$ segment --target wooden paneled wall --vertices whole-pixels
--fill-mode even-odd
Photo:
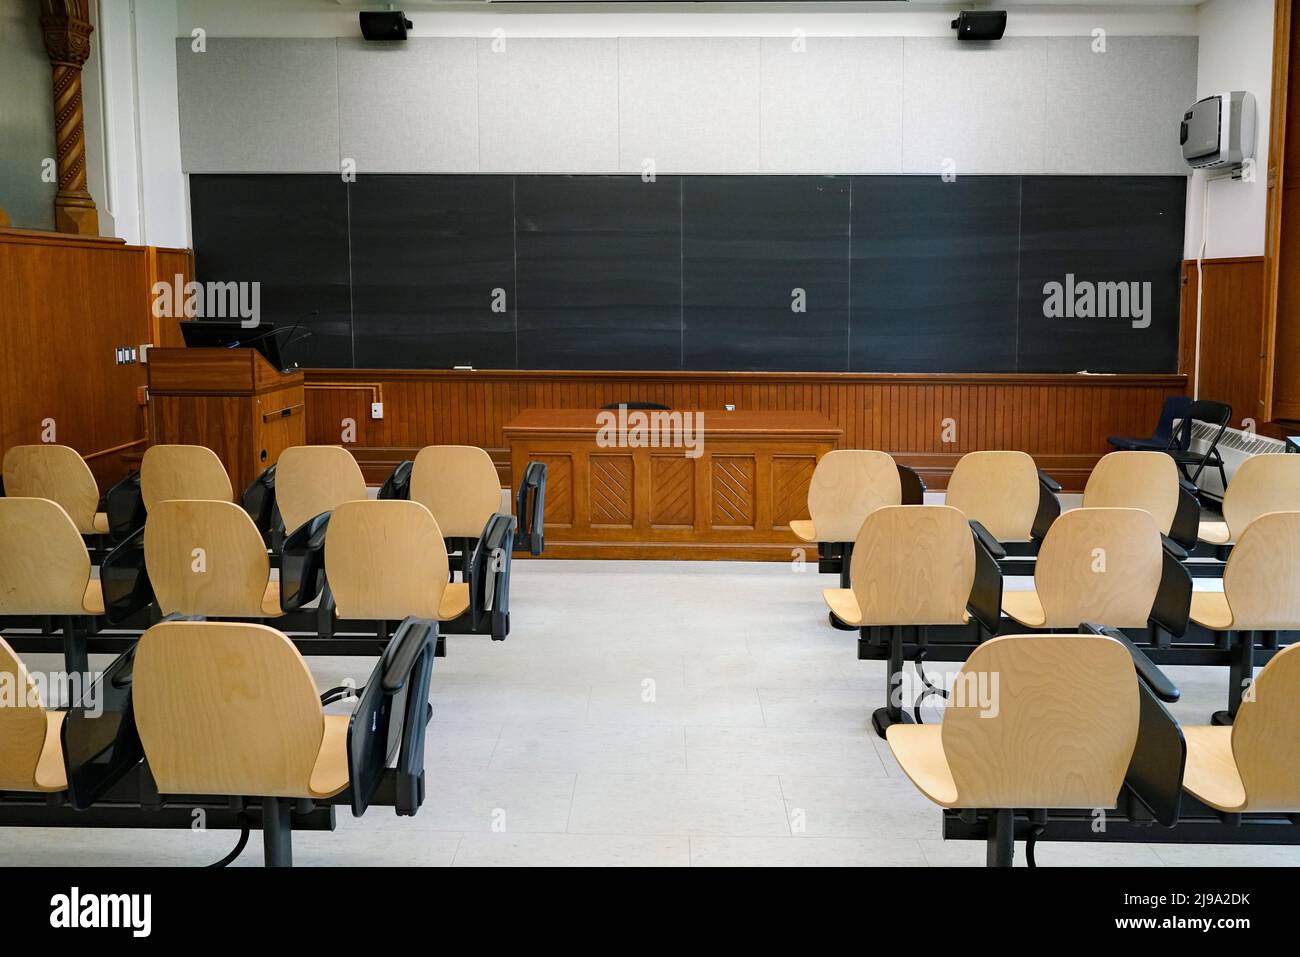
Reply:
[[[155,342],[150,289],[156,265],[169,280],[176,269],[191,277],[188,252],[125,245],[121,240],[0,228],[0,399],[0,454],[12,445],[40,442],[47,438],[47,421],[53,423],[55,441],[73,447],[87,459],[103,490],[125,474],[128,457],[141,451],[147,439],[144,399],[145,371],[143,364],[115,364],[115,349]]]
[[[728,403],[747,410],[819,411],[845,431],[844,447],[884,449],[922,471],[931,487],[942,488],[954,462],[967,451],[979,449],[1020,449],[1030,453],[1069,489],[1080,490],[1097,458],[1108,451],[1107,434],[1151,434],[1163,400],[1186,389],[1185,376],[793,374],[751,373],[662,373],[352,370],[312,370],[307,375],[307,438],[310,443],[340,443],[349,420],[355,424],[355,450],[371,483],[381,481],[395,463],[426,444],[474,444],[490,449],[499,463],[505,464],[503,426],[525,408],[595,408],[618,401],[650,401],[681,409],[721,410]],[[384,403],[384,419],[371,420],[368,409],[374,400]]]
[[[1252,419],[1260,434],[1281,434],[1266,423],[1262,397],[1263,381],[1264,257],[1242,257],[1205,260],[1202,264],[1202,301],[1199,397],[1230,403],[1234,411],[1233,426],[1242,427],[1245,419]],[[1183,289],[1180,352],[1180,369],[1191,378],[1196,368],[1197,263],[1189,259],[1182,264]]]

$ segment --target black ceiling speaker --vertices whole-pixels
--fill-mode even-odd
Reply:
[[[370,41],[395,41],[407,39],[407,31],[413,27],[412,22],[406,19],[403,11],[383,11],[381,12],[360,12],[359,17],[361,30],[364,38]]]
[[[1007,22],[1007,11],[961,11],[951,25],[957,32],[957,38],[961,41],[984,41],[999,40],[1003,37]]]

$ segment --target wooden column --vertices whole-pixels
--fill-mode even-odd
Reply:
[[[90,38],[93,28],[89,20],[89,0],[42,0],[41,24],[47,53],[52,63],[58,188],[55,198],[55,227],[60,232],[94,236],[99,234],[96,205],[87,188],[81,76],[82,66],[90,53]]]

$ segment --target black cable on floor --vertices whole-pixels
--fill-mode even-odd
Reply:
[[[236,845],[231,852],[220,860],[207,866],[211,868],[225,868],[240,856],[249,842],[251,826],[247,813],[241,813],[239,817],[240,827],[240,834]]]
[[[1026,858],[1027,866],[1031,868],[1036,867],[1035,854],[1035,848],[1037,840],[1045,831],[1045,826],[1040,824],[1033,824],[1030,829],[1029,834],[1026,840]]]

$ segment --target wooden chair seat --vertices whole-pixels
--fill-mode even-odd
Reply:
[[[446,586],[439,603],[439,620],[444,621],[455,619],[470,609],[470,595],[468,583],[450,583]]]
[[[1225,592],[1193,591],[1189,614],[1191,620],[1208,629],[1215,631],[1232,631],[1234,618]]]
[[[813,543],[818,541],[813,520],[791,520],[789,526],[792,532],[803,541]]]
[[[316,798],[329,798],[339,793],[349,785],[347,738],[351,715],[325,715],[324,733],[310,780],[310,796]]]
[[[67,789],[66,769],[62,751],[61,733],[65,712],[59,711],[46,711],[47,726],[45,740],[34,775],[35,790],[43,792],[58,792]]]
[[[92,578],[87,582],[82,601],[83,610],[85,614],[99,616],[105,614],[105,608],[101,585],[98,579]]]
[[[1231,540],[1231,535],[1228,524],[1223,521],[1201,521],[1199,526],[1198,535],[1198,540],[1211,544],[1218,545],[1229,544]]]
[[[93,517],[92,526],[95,533],[102,534],[107,534],[110,528],[107,513],[105,512],[96,512]]]
[[[1187,746],[1187,754],[1183,785],[1185,790],[1206,805],[1225,812],[1242,810],[1246,802],[1246,792],[1233,754],[1232,743],[1232,726],[1184,726],[1183,731]]]
[[[841,621],[848,625],[857,626],[862,626],[862,613],[852,589],[823,589],[823,596],[832,613]]]
[[[1023,626],[1031,628],[1041,628],[1047,625],[1047,617],[1036,590],[1030,589],[1022,591],[1004,591],[1002,599],[1002,610],[1007,616]]]
[[[942,742],[942,724],[924,725],[896,724],[887,729],[887,740],[894,755],[906,775],[927,798],[943,807],[954,807],[958,798],[958,790]]]

